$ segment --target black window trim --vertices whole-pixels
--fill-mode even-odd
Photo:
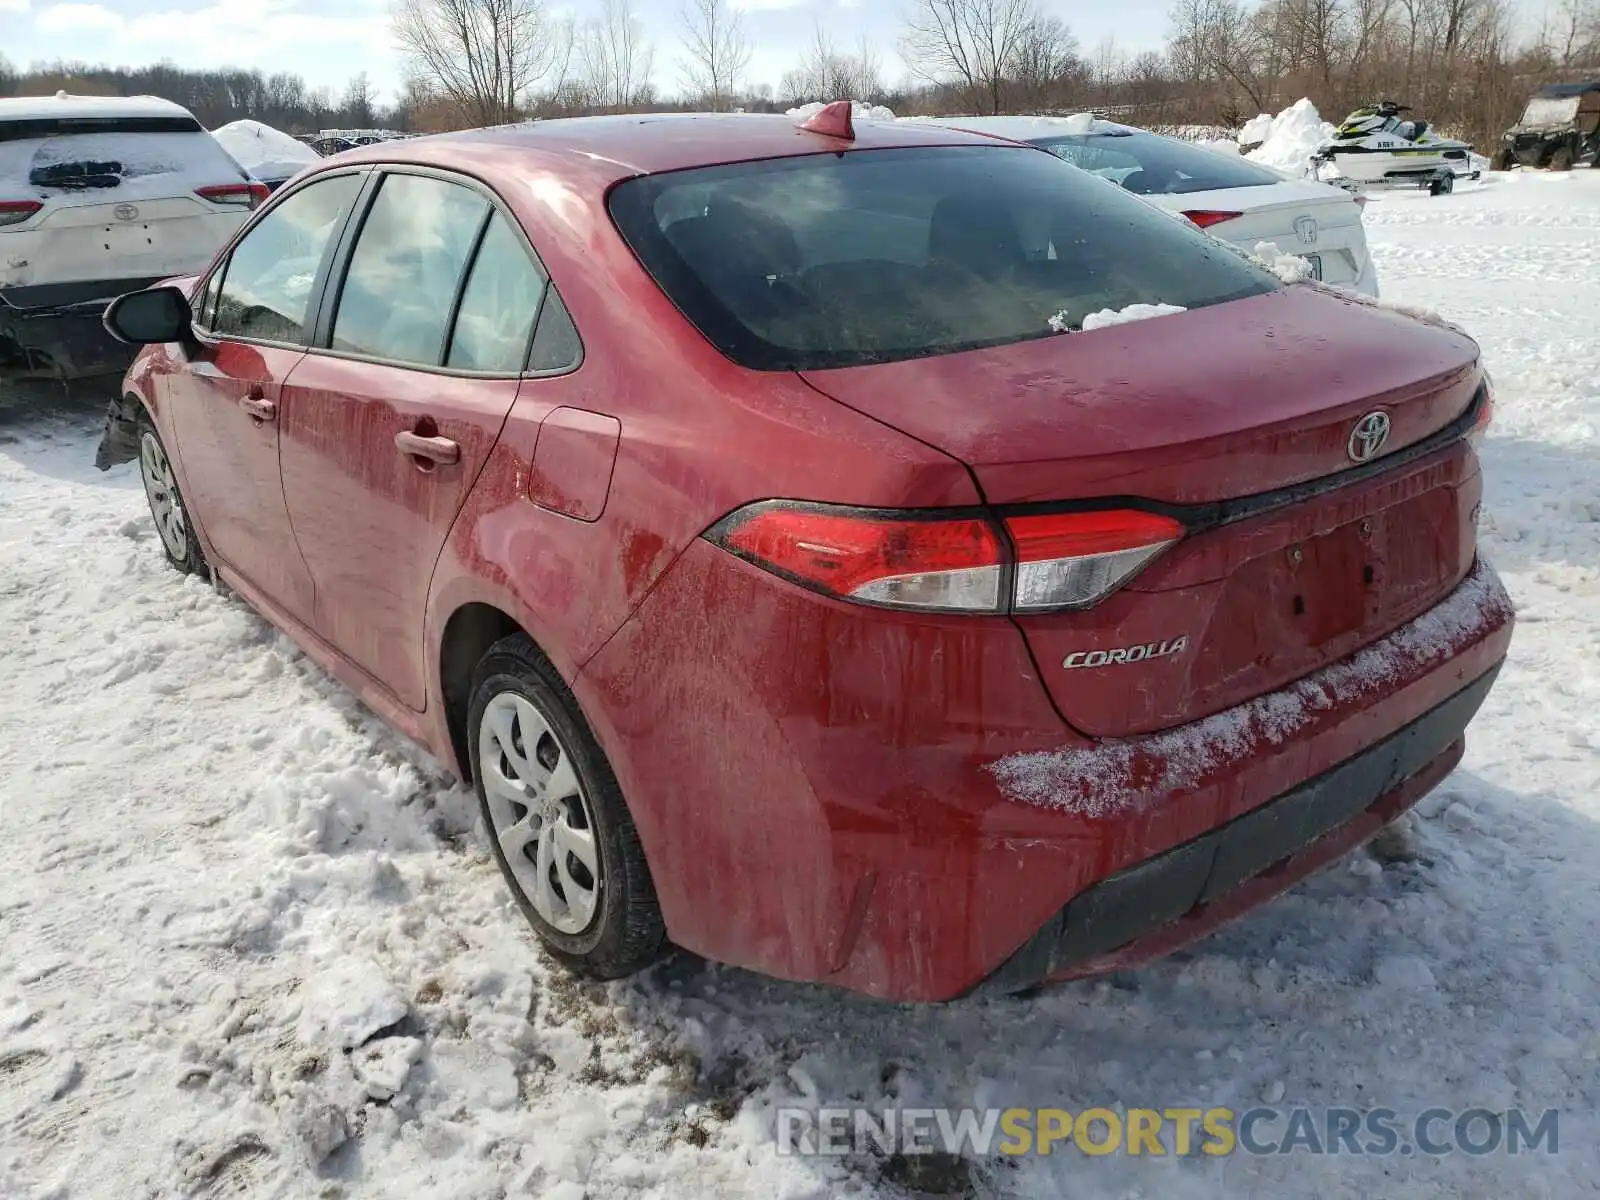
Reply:
[[[493,379],[551,378],[574,373],[586,362],[586,349],[575,319],[572,323],[580,349],[572,364],[543,371],[532,371],[528,367],[538,327],[556,282],[520,222],[498,194],[483,181],[460,172],[407,163],[366,164],[372,176],[343,231],[326,276],[319,279],[315,326],[306,351],[310,354],[456,378]],[[478,231],[455,295],[438,361],[433,364],[400,361],[380,356],[333,349],[332,329],[357,240],[384,179],[392,175],[411,175],[432,178],[467,187],[484,197],[491,207]],[[455,331],[455,321],[489,224],[497,213],[506,221],[546,284],[531,324],[520,371],[479,371],[444,366]]]
[[[218,279],[218,302],[226,282],[226,276],[238,245],[284,202],[315,185],[338,177],[355,176],[362,179],[339,232],[325,248],[310,293],[301,341],[295,342],[250,337],[229,333],[220,333],[208,326],[198,324],[207,314],[199,313],[193,327],[202,342],[211,345],[224,341],[238,344],[269,347],[303,352],[308,350],[329,272],[336,257],[336,250],[348,230],[355,213],[361,210],[366,193],[372,187],[372,173],[368,167],[362,166],[317,173],[299,182],[291,189],[279,189],[265,206],[239,229],[219,253],[211,269],[203,275],[196,294],[203,297],[213,278]]]

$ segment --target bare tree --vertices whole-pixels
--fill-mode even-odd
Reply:
[[[685,88],[696,98],[716,112],[730,106],[741,76],[749,64],[752,46],[745,34],[741,15],[724,0],[686,0],[679,17],[684,52],[680,67]]]
[[[904,19],[903,54],[912,72],[934,84],[956,82],[966,87],[994,113],[1001,111],[1003,85],[1029,32],[1040,17],[1033,0],[914,0]]]
[[[1552,52],[1563,68],[1595,65],[1600,58],[1600,0],[1558,0],[1556,22],[1551,39]]]
[[[516,119],[535,85],[553,76],[564,75],[571,53],[570,27],[551,20],[543,0],[398,0],[392,16],[393,31],[413,75],[428,81],[479,125],[502,124]]]
[[[355,128],[371,128],[374,122],[373,114],[376,104],[376,93],[366,72],[360,72],[349,81],[340,106],[345,119]]]
[[[1016,100],[1025,108],[1048,108],[1061,104],[1066,98],[1062,90],[1078,85],[1083,73],[1076,38],[1058,17],[1041,17],[1024,33],[1014,58],[1012,75],[1017,87]]]
[[[577,54],[582,85],[588,104],[601,109],[620,110],[639,104],[653,92],[649,79],[653,64],[653,48],[646,39],[642,25],[632,10],[630,0],[603,0],[601,15],[585,25],[578,38]]]

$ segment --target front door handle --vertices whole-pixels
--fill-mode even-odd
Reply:
[[[253,419],[260,421],[274,420],[277,413],[277,406],[274,401],[264,398],[257,389],[253,389],[242,402],[242,406]]]
[[[460,457],[460,446],[455,440],[437,436],[426,436],[409,431],[401,431],[395,435],[395,444],[402,453],[408,456],[446,465],[458,463]]]

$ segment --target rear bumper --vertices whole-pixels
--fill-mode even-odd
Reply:
[[[1436,783],[1460,731],[1429,724],[1430,740],[1380,770],[1380,757],[1359,768],[1366,790],[1335,810],[1296,796],[1305,785],[1369,753],[1493,672],[1508,650],[1514,615],[1495,573],[1481,561],[1444,601],[1362,651],[1277,691],[1200,721],[1146,737],[1092,741],[1078,737],[1054,713],[1016,627],[1001,619],[937,619],[837,604],[782,582],[699,540],[572,683],[616,772],[645,849],[671,939],[704,957],[789,979],[826,982],[893,1000],[945,1000],[972,991],[1037,938],[1048,948],[1002,976],[996,986],[1022,986],[1065,970],[1106,970],[1128,946],[1078,942],[1056,955],[1072,903],[1103,883],[1280,801],[1251,854],[1227,868],[1215,842],[1204,881],[1118,921],[1130,945],[1181,927],[1198,936],[1194,898],[1204,892],[1212,922],[1268,897],[1300,876],[1260,859],[1322,846],[1294,869],[1306,873]],[[1300,805],[1312,810],[1304,824],[1287,822]],[[1320,825],[1343,818],[1330,842]]]
[[[0,292],[0,341],[8,342],[24,361],[25,369],[64,380],[122,373],[132,363],[138,348],[118,341],[104,327],[102,318],[107,305],[120,295],[148,287],[158,280],[138,278],[88,281],[9,288]]]
[[[1453,769],[1464,750],[1464,732],[1486,697],[1500,669],[1498,664],[1451,698],[1367,750],[1216,829],[1108,877],[1073,898],[978,989],[1002,992],[1133,966],[1173,950],[1277,894],[1348,851],[1415,804]]]

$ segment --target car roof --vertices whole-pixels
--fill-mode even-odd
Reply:
[[[178,104],[155,97],[81,96],[58,92],[52,96],[0,98],[0,122],[47,119],[114,118],[157,118],[192,117],[189,111]]]
[[[966,130],[1021,141],[1063,136],[1121,135],[1149,132],[1084,114],[1073,116],[987,116],[912,118],[905,123],[934,125],[940,127]]]
[[[1600,79],[1584,83],[1552,84],[1540,88],[1534,95],[1539,98],[1569,98],[1575,96],[1580,96],[1590,92],[1600,91]]]
[[[598,170],[615,178],[725,163],[838,151],[950,145],[992,145],[991,139],[925,122],[855,120],[855,141],[847,143],[801,129],[797,120],[782,114],[719,114],[663,113],[554,119],[385,143],[340,153],[331,163],[405,162],[451,168],[461,159],[504,158],[518,149],[543,158],[547,167],[565,161],[586,173]]]

